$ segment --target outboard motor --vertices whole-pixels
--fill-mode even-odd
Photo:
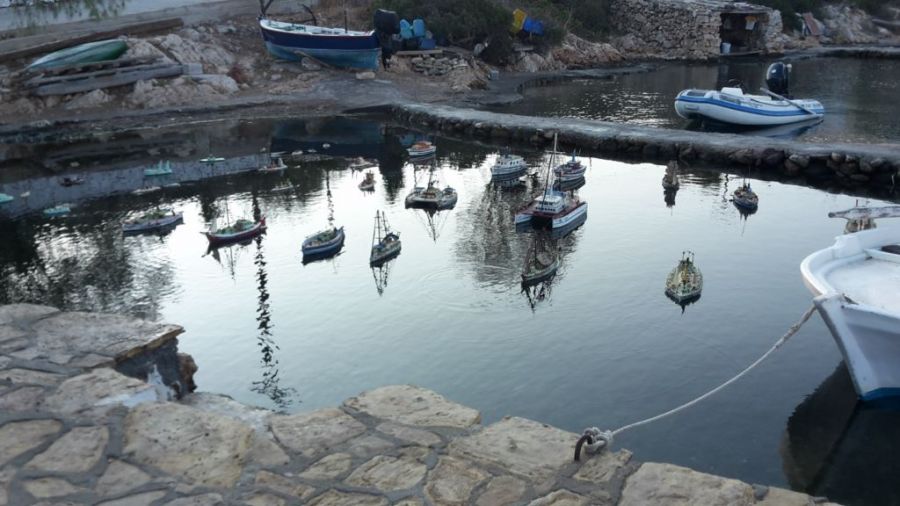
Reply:
[[[777,94],[790,98],[789,85],[789,81],[791,66],[781,62],[775,62],[768,67],[766,75],[766,84],[769,90]]]
[[[396,12],[381,9],[377,9],[374,14],[373,24],[376,31],[388,35],[400,34],[400,19]]]

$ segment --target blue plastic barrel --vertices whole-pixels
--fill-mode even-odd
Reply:
[[[418,37],[425,37],[426,28],[424,20],[419,18],[414,20],[412,24],[413,36]]]
[[[400,32],[401,38],[405,40],[412,38],[413,34],[412,28],[410,24],[407,20],[403,19],[400,22]]]

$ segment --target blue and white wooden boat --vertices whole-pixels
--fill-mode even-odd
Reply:
[[[345,237],[343,227],[332,227],[332,228],[322,231],[307,237],[302,244],[302,252],[305,260],[313,259],[326,258],[334,255],[339,252],[343,245]]]
[[[301,61],[306,55],[333,66],[344,68],[377,69],[380,45],[374,31],[352,31],[340,28],[331,28],[300,24],[289,23],[260,18],[259,23],[262,35],[268,51],[275,57],[291,61]]]
[[[819,101],[811,99],[790,100],[761,95],[745,94],[740,87],[725,87],[718,91],[714,90],[690,89],[680,92],[675,99],[675,108],[678,115],[686,119],[711,120],[728,124],[756,127],[783,125],[824,117],[825,109]]]
[[[866,400],[900,396],[900,292],[897,288],[900,284],[900,227],[874,228],[837,237],[833,246],[812,253],[803,260],[800,267],[804,282],[814,297],[813,301],[836,342],[850,373],[856,391],[861,399]],[[856,221],[887,217],[900,217],[900,205],[881,208],[856,208],[828,215]]]

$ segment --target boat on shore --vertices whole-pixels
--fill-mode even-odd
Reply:
[[[373,243],[370,254],[370,266],[376,267],[393,258],[400,254],[402,244],[398,233],[391,230],[385,216],[384,211],[377,211],[373,233]]]
[[[802,261],[800,269],[805,284],[814,297],[813,301],[835,340],[851,375],[858,396],[864,401],[900,396],[900,291],[897,284],[900,279],[900,227],[895,226],[865,230],[838,236],[832,246],[812,253]],[[828,215],[850,219],[900,217],[900,205],[882,208],[857,208]]]
[[[665,287],[665,292],[667,296],[677,303],[682,304],[687,304],[700,298],[703,286],[703,276],[699,269],[694,262],[694,252],[683,252],[682,257],[677,266],[671,271],[667,277]]]
[[[165,210],[157,209],[152,211],[145,213],[136,219],[128,221],[122,224],[123,233],[128,234],[134,234],[157,231],[176,226],[183,221],[183,213],[174,213],[174,210],[168,209]]]
[[[331,66],[343,68],[370,69],[374,70],[378,68],[378,59],[380,44],[374,31],[353,31],[342,28],[329,28],[312,25],[289,23],[263,18],[259,18],[259,25],[264,42],[269,53],[278,58],[290,61],[301,61],[304,57],[309,57]]]
[[[375,187],[375,179],[373,171],[367,171],[363,180],[358,186],[360,190],[365,191],[374,191]]]
[[[343,227],[333,227],[318,232],[305,238],[301,247],[304,263],[311,260],[328,258],[338,253],[344,244],[345,236]]]
[[[173,174],[173,170],[169,161],[160,161],[156,167],[150,167],[144,169],[143,173],[145,177],[156,177],[169,175]]]
[[[59,67],[67,65],[92,63],[117,59],[127,51],[127,43],[122,39],[109,39],[100,41],[86,43],[63,49],[50,53],[36,60],[26,68],[30,71],[34,71]]]
[[[266,224],[265,217],[261,217],[258,221],[253,221],[245,219],[239,219],[223,228],[211,230],[204,233],[212,247],[230,244],[250,239],[264,232],[266,228]]]
[[[584,179],[586,171],[586,167],[581,162],[577,160],[575,154],[573,153],[570,160],[557,167],[553,170],[556,181],[559,181],[560,183],[574,181]]]
[[[755,211],[758,207],[758,196],[752,189],[749,183],[745,180],[743,184],[734,191],[733,196],[733,203],[738,207],[748,211]]]
[[[509,153],[507,149],[498,158],[496,162],[491,168],[491,175],[493,179],[498,180],[515,179],[523,175],[527,171],[528,166],[523,157]]]

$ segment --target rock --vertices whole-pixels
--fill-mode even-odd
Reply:
[[[168,52],[178,63],[200,63],[205,66],[230,68],[235,62],[234,56],[218,44],[210,44],[184,39],[175,34],[169,34],[159,40],[159,46]]]
[[[20,368],[13,368],[0,371],[0,380],[5,380],[11,382],[15,385],[34,385],[51,386],[63,380],[63,376],[57,374]],[[17,353],[13,353],[14,356],[19,356],[19,358],[24,358]]]
[[[146,492],[114,500],[99,503],[97,506],[149,506],[166,495],[166,491],[160,490],[158,491],[154,491]]]
[[[128,38],[126,40],[128,48],[123,58],[156,58],[164,62],[171,62],[172,60],[162,51],[148,41],[140,38]]]
[[[36,410],[42,404],[45,397],[45,390],[40,387],[22,387],[3,394],[0,398],[0,413],[5,412],[10,412],[29,411]]]
[[[266,493],[257,492],[245,498],[241,503],[242,504],[250,506],[284,506],[288,503],[283,499],[274,495]]]
[[[274,82],[277,81],[281,80],[282,76],[281,74],[272,74],[270,78],[270,80]]]
[[[95,90],[77,96],[66,104],[64,108],[68,110],[77,109],[95,108],[110,102],[112,99],[103,89],[96,89]]]
[[[99,462],[106,448],[109,438],[109,430],[105,427],[97,426],[89,427],[75,427],[56,441],[46,450],[32,459],[25,468],[53,472],[65,472],[72,473],[89,471]]]
[[[464,505],[469,504],[469,499],[474,489],[491,475],[466,461],[451,457],[442,457],[435,468],[429,473],[425,488],[426,497],[433,503],[444,505]]]
[[[468,458],[490,465],[502,468],[513,474],[523,477],[533,482],[544,482],[555,478],[556,474],[572,460],[573,441],[578,439],[577,435],[547,425],[521,418],[513,417],[504,419],[487,427],[479,433],[459,438],[449,445],[450,455]]]
[[[434,392],[414,386],[406,385],[402,386],[388,386],[365,392],[344,402],[345,407],[379,418],[403,424],[424,427],[442,427],[467,428],[480,422],[480,414],[475,410],[450,401]]]
[[[491,480],[484,491],[476,502],[476,506],[502,506],[516,503],[521,500],[526,491],[526,485],[524,481],[510,476],[499,476]]]
[[[43,499],[64,496],[84,492],[85,489],[75,486],[63,479],[48,477],[25,481],[23,486],[27,492],[37,499]]]
[[[236,92],[240,90],[240,88],[236,81],[227,75],[213,74],[205,74],[196,78],[201,82],[210,86],[219,93],[228,95]]]
[[[279,442],[291,450],[308,457],[314,457],[325,453],[346,441],[366,431],[365,426],[337,408],[326,408],[306,414],[272,416],[271,422],[272,430]]]
[[[267,471],[261,471],[256,474],[255,483],[258,486],[265,487],[285,495],[294,497],[301,500],[305,500],[315,492],[314,488],[303,484],[294,482],[293,480],[287,477]]]
[[[788,159],[800,167],[805,169],[809,166],[810,160],[808,156],[796,154],[792,154]]]
[[[368,457],[377,454],[383,453],[394,446],[390,441],[373,435],[365,435],[347,442],[347,451],[356,456],[361,457]]]
[[[23,331],[9,325],[0,325],[0,343],[2,343],[16,339],[22,338],[28,334]]]
[[[371,80],[375,79],[376,76],[374,72],[370,71],[366,71],[364,72],[358,72],[355,76],[357,80]]]
[[[15,472],[14,468],[11,467],[5,470],[0,471],[0,506],[7,506],[9,498],[8,497],[8,487],[13,477]]]
[[[223,497],[219,494],[213,493],[209,493],[177,499],[164,504],[167,506],[217,506],[224,503]]]
[[[152,478],[148,474],[136,467],[120,460],[112,460],[104,473],[98,480],[94,490],[97,495],[101,497],[107,497],[118,496],[143,485],[149,482]]]
[[[589,503],[589,499],[583,496],[579,495],[567,490],[557,490],[545,496],[530,502],[528,506],[585,506]],[[667,505],[671,503],[665,502]]]
[[[45,443],[60,431],[62,424],[55,420],[31,420],[6,423],[0,429],[0,468],[16,457]]]
[[[67,414],[72,414],[98,407],[112,407],[116,405],[124,405],[132,408],[142,403],[163,400],[153,386],[139,380],[125,376],[111,369],[101,368],[81,375],[70,378],[63,382],[54,393],[47,398],[46,405],[51,411]]]
[[[786,174],[790,176],[797,176],[802,172],[802,168],[794,162],[789,159],[784,160],[784,166]]]
[[[330,490],[325,493],[315,498],[310,504],[310,506],[386,506],[389,504],[387,500],[381,497],[365,494],[349,493],[341,492],[334,490]]]
[[[763,498],[756,503],[756,506],[809,506],[815,502],[811,497],[805,494],[779,488],[771,487]],[[827,504],[837,506],[833,503],[826,503]]]
[[[754,504],[753,489],[748,485],[739,481],[698,472],[682,467],[668,464],[644,463],[635,473],[628,477],[619,504],[621,506],[636,506],[663,502],[673,506],[702,504],[708,506],[737,506]]]
[[[751,486],[753,490],[754,498],[755,500],[759,501],[763,500],[769,491],[769,487],[767,486],[756,484],[752,484]]]
[[[300,478],[311,480],[331,480],[336,479],[351,469],[352,465],[352,455],[345,453],[336,453],[324,457],[315,463],[305,471],[299,474]]]
[[[308,58],[301,59],[300,65],[304,70],[311,71],[318,71],[322,69],[322,66],[318,63]]]
[[[413,428],[390,422],[385,422],[376,426],[376,430],[385,434],[392,436],[405,442],[427,447],[435,447],[441,444],[442,441],[440,437],[433,433],[420,429]]]
[[[212,487],[233,487],[240,475],[250,449],[252,429],[246,425],[226,417],[167,402],[159,404],[144,404],[130,411],[125,421],[124,434],[124,454],[143,464],[153,466],[171,474],[179,475],[189,481]]]
[[[597,485],[607,485],[617,474],[624,475],[624,469],[631,460],[632,454],[630,451],[624,449],[616,452],[605,451],[599,454],[591,456],[585,460],[573,478],[577,480],[590,482]]]
[[[419,483],[425,476],[427,469],[425,465],[407,457],[396,458],[382,455],[373,458],[360,466],[345,480],[347,484],[358,487],[371,487],[383,492],[389,492],[408,489]]]

